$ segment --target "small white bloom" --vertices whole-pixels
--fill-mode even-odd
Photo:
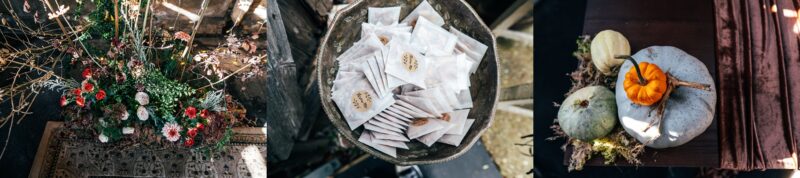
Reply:
[[[126,109],[125,112],[124,110],[120,119],[123,120],[127,120],[129,116],[129,113]]]
[[[181,134],[180,136],[181,125],[180,127],[177,123],[171,122],[170,123],[166,123],[162,128],[162,135],[166,137],[168,141],[174,142],[180,139]]]
[[[137,116],[139,119],[140,120],[144,121],[148,119],[149,118],[149,114],[147,110],[144,106],[139,106],[137,110]]]
[[[149,95],[147,93],[141,92],[139,92],[135,94],[135,100],[141,105],[145,105],[149,104]]]
[[[122,130],[123,134],[133,134],[134,132],[134,128],[130,127],[124,127]]]
[[[109,138],[105,135],[104,134],[100,134],[99,136],[99,140],[103,143],[107,143]]]

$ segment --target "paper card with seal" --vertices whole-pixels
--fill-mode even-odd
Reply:
[[[439,119],[427,118],[420,118],[413,120],[411,125],[408,129],[406,133],[409,139],[415,139],[427,134],[432,133],[438,130],[445,128],[449,123]]]
[[[361,63],[361,68],[364,74],[372,86],[380,96],[391,95],[389,92],[387,87],[383,81],[381,73],[383,73],[378,64],[377,59],[375,59],[375,55],[379,55],[379,52],[375,52],[374,55],[364,56],[368,58]]]
[[[440,138],[437,142],[443,143],[455,146],[459,146],[469,130],[473,124],[475,120],[473,119],[467,119],[465,123],[464,129],[463,129],[461,133],[457,134],[446,134]]]
[[[380,151],[388,155],[396,158],[396,148],[379,144],[374,143],[373,140],[374,138],[370,132],[365,131],[364,133],[363,131],[358,140],[358,141],[363,143]]]
[[[417,138],[416,139],[424,144],[429,147],[431,146],[438,140],[443,136],[445,135],[448,130],[454,126],[454,124],[440,119],[430,119],[428,120],[439,122],[441,123],[443,127],[442,128],[428,134],[426,134]]]
[[[411,41],[410,45],[422,53],[426,55],[432,55],[441,56],[453,54],[458,38],[453,34],[442,28],[438,25],[433,24],[425,18],[419,18],[417,24],[413,30],[411,36]]]
[[[403,142],[394,140],[390,140],[386,139],[387,140],[381,139],[377,139],[373,134],[373,143],[379,144],[396,148],[407,149],[408,149],[407,145]]]
[[[416,113],[420,113],[425,115],[422,117],[441,117],[441,112],[438,111],[432,103],[431,105],[432,107],[424,109],[418,107],[406,101],[402,100],[397,100],[396,105],[397,105],[403,108],[406,108]],[[398,97],[400,96],[399,94]]]
[[[389,88],[395,88],[407,86],[405,85],[408,84],[408,82],[404,80],[391,75],[385,75],[387,76],[387,80]],[[411,86],[413,86],[412,84]]]
[[[332,88],[332,91],[342,91],[338,89],[343,85],[336,85],[339,83],[350,83],[354,82],[351,80],[360,80],[364,78],[363,74],[359,72],[349,71],[340,71],[336,74],[336,78],[333,82],[334,84]],[[336,92],[332,92],[332,97],[336,95]]]
[[[441,26],[445,24],[444,20],[441,16],[431,5],[427,0],[422,1],[417,7],[404,18],[401,22],[404,23],[408,24],[412,26],[416,26],[419,17],[424,17],[429,20],[433,23],[438,25]]]
[[[399,21],[399,19],[401,7],[397,6],[393,7],[368,7],[368,23],[372,24],[383,25],[389,25],[400,22]]]
[[[391,114],[388,113],[390,112],[381,112],[383,113],[379,113],[378,116],[382,117],[389,121],[400,125],[404,127],[405,127],[409,126],[410,120],[403,118],[399,118]]]
[[[380,53],[376,52],[373,56],[374,60],[378,67],[378,71],[376,71],[380,86],[383,88],[383,92],[386,94],[391,94],[393,88],[388,85],[387,76],[385,72],[385,66],[386,66],[384,57],[383,53],[388,53],[388,49],[387,51],[386,49]]]
[[[395,104],[389,107],[388,109],[391,111],[393,110],[397,112],[395,113],[403,113],[413,116],[410,118],[417,118],[430,117],[434,117],[429,115],[429,114],[422,111],[416,112],[418,111],[413,111],[407,108],[396,103]]]
[[[424,79],[428,69],[428,63],[418,51],[404,44],[395,41],[389,42],[389,54],[387,59],[385,59],[386,64],[386,68],[385,70],[386,74],[390,75],[421,88],[425,88]]]
[[[334,93],[337,93],[333,99],[341,111],[352,130],[356,128],[388,107],[395,103],[395,99],[392,97],[378,97],[377,93],[372,88],[367,80],[364,79],[360,80],[354,80],[349,84],[344,84]]]
[[[397,95],[395,96],[399,99],[396,101],[400,101],[396,104],[403,105],[408,105],[413,106],[420,109],[421,110],[434,116],[435,117],[441,117],[441,113],[445,113],[438,110],[438,109],[432,102],[431,100],[427,98],[409,95]]]
[[[453,124],[455,125],[445,133],[448,134],[459,134],[463,131],[470,109],[465,109],[467,110],[457,110],[449,114],[449,122]]]
[[[466,55],[462,54],[455,54],[457,55],[437,56],[426,56],[431,64],[432,63],[426,77],[426,86],[430,88],[431,86],[438,85],[448,87],[446,88],[457,90],[468,89],[470,85],[470,75],[469,71],[473,63],[471,60],[466,59]]]
[[[473,106],[473,102],[471,94],[468,88],[464,90],[461,90],[457,96],[459,103],[460,103],[459,108],[463,109],[466,108],[472,108]]]
[[[430,64],[428,72],[426,74],[426,86],[437,84],[446,85],[456,85],[456,82],[458,82],[458,74],[461,73],[457,64],[456,57],[455,55],[439,56],[435,56],[427,55],[426,57]]]
[[[362,32],[361,36],[363,40],[370,35],[375,35],[378,39],[383,45],[387,45],[391,41],[397,39],[398,42],[406,44],[410,42],[411,37],[411,33],[412,27],[407,25],[399,24],[388,26],[382,26],[366,23],[362,23]]]
[[[388,140],[392,140],[405,142],[409,142],[410,140],[404,136],[400,135],[384,134],[385,133],[376,132],[372,132],[372,134],[375,138],[379,139]]]
[[[431,89],[413,91],[411,92],[406,92],[402,95],[413,96],[423,98],[431,102],[435,110],[438,114],[434,115],[437,117],[441,117],[441,113],[453,112],[453,108],[439,90],[439,86]],[[399,100],[397,101],[403,102],[403,100]],[[397,104],[402,104],[401,102]]]
[[[397,118],[402,120],[405,122],[410,122],[410,119],[414,117],[404,112],[390,106],[387,110],[384,111],[384,112],[396,117]]]
[[[373,118],[373,119],[367,122],[372,122],[377,125],[380,124],[401,130],[406,130],[406,127],[403,126],[399,124],[392,122],[385,118],[379,115],[374,117]]]
[[[385,134],[398,135],[403,135],[403,133],[401,132],[397,132],[377,126],[368,122],[363,124],[364,125],[364,129],[366,130],[383,133]]]
[[[355,43],[354,46],[345,51],[343,54],[336,58],[338,62],[339,60],[340,69],[342,65],[348,64],[352,62],[359,62],[354,59],[362,59],[361,57],[371,54],[377,51],[381,51],[384,49],[384,45],[380,41],[378,38],[372,35],[366,38],[362,38],[360,41]]]
[[[486,51],[488,50],[488,46],[463,33],[455,28],[451,27],[449,31],[458,37],[458,41],[456,47],[457,51],[463,52],[467,55],[469,59],[475,62],[475,63],[470,70],[473,74],[485,55]]]
[[[476,70],[477,68],[477,62],[475,62],[469,59],[468,58],[465,54],[457,54],[456,57],[458,72],[454,81],[456,83],[452,86],[456,86],[452,89],[459,90],[463,90],[468,89],[471,85],[470,74],[475,71],[473,71],[473,66]]]
[[[403,130],[399,128],[385,123],[373,118],[374,119],[370,119],[366,124],[368,124],[376,126],[384,129],[389,130],[394,132],[403,133]]]
[[[448,86],[440,86],[433,89],[437,89],[439,93],[445,100],[449,106],[455,110],[456,109],[462,109],[458,107],[460,107],[460,103],[458,102],[457,95],[458,90],[452,89]]]

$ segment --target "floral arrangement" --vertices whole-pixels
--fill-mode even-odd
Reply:
[[[35,25],[26,24],[18,15],[6,16],[0,13],[0,30],[14,31],[27,38],[15,37],[0,48],[0,72],[19,69],[13,76],[26,79],[0,88],[0,103],[12,103],[12,112],[0,118],[0,126],[23,119],[39,91],[50,90],[62,93],[58,101],[67,127],[90,131],[101,143],[128,142],[182,146],[214,150],[223,148],[232,134],[232,127],[253,125],[253,120],[246,117],[246,109],[227,92],[225,80],[235,78],[244,81],[263,74],[267,55],[258,52],[257,42],[260,32],[241,34],[233,30],[229,31],[223,43],[216,47],[205,47],[194,44],[195,32],[202,24],[202,16],[208,5],[208,0],[204,0],[199,13],[200,17],[192,32],[176,31],[153,25],[153,2],[149,0],[79,1],[72,11],[64,5],[52,4],[48,1],[40,1],[42,9],[33,9],[31,4],[40,2],[24,0],[23,13],[34,14]],[[47,19],[39,19],[40,10],[49,15]],[[27,44],[49,44],[42,47]],[[15,47],[13,43],[21,43],[23,47]],[[83,7],[94,7],[90,11]],[[53,31],[46,29],[57,26]]]

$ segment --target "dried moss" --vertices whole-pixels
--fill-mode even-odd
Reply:
[[[561,138],[566,138],[567,142],[562,146],[562,150],[567,151],[570,147],[572,150],[570,157],[568,171],[578,170],[582,170],[586,162],[596,155],[602,156],[606,165],[612,164],[616,162],[618,157],[622,157],[627,162],[634,165],[640,165],[641,161],[637,157],[644,151],[644,145],[636,140],[625,132],[619,125],[613,133],[586,143],[577,139],[571,138],[564,133],[558,124],[556,119],[552,127],[555,136],[546,140],[553,140]],[[565,95],[567,96],[580,89],[588,86],[599,85],[614,89],[615,83],[614,77],[604,75],[595,68],[591,60],[590,49],[591,38],[587,35],[579,37],[576,41],[578,48],[573,54],[579,61],[578,69],[569,74],[572,81],[572,88]],[[613,69],[615,74],[619,69],[618,67]],[[558,107],[558,103],[554,106]]]

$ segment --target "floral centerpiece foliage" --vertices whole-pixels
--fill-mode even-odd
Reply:
[[[200,17],[192,32],[173,31],[174,28],[153,25],[154,7],[159,4],[150,0],[78,0],[76,6],[57,5],[50,1],[23,1],[24,14],[34,14],[35,25],[26,24],[16,15],[6,18],[1,14],[0,30],[9,30],[17,32],[27,38],[14,37],[18,43],[40,43],[51,44],[41,48],[32,46],[17,47],[7,44],[0,48],[0,71],[11,69],[35,70],[39,75],[27,76],[28,87],[37,93],[43,88],[61,92],[59,103],[67,127],[88,130],[102,143],[131,142],[148,144],[179,145],[192,148],[219,149],[223,147],[231,135],[233,127],[252,124],[252,119],[245,118],[246,109],[226,91],[226,80],[234,78],[244,81],[263,74],[267,56],[258,51],[256,43],[260,32],[249,34],[238,34],[232,29],[217,47],[206,47],[195,44],[195,31],[202,26],[202,16],[208,5],[208,0],[204,0],[198,13]],[[25,97],[24,91],[8,92],[20,84],[0,87],[0,102],[11,102],[15,104],[27,104],[27,108],[13,108],[17,111],[26,111],[35,98]],[[0,119],[0,123],[4,124],[11,119],[20,119],[26,112],[15,112]],[[9,100],[4,94],[23,98],[32,101],[22,102]],[[45,50],[61,55],[35,55],[38,50]],[[48,15],[47,19],[39,17],[39,13]]]

